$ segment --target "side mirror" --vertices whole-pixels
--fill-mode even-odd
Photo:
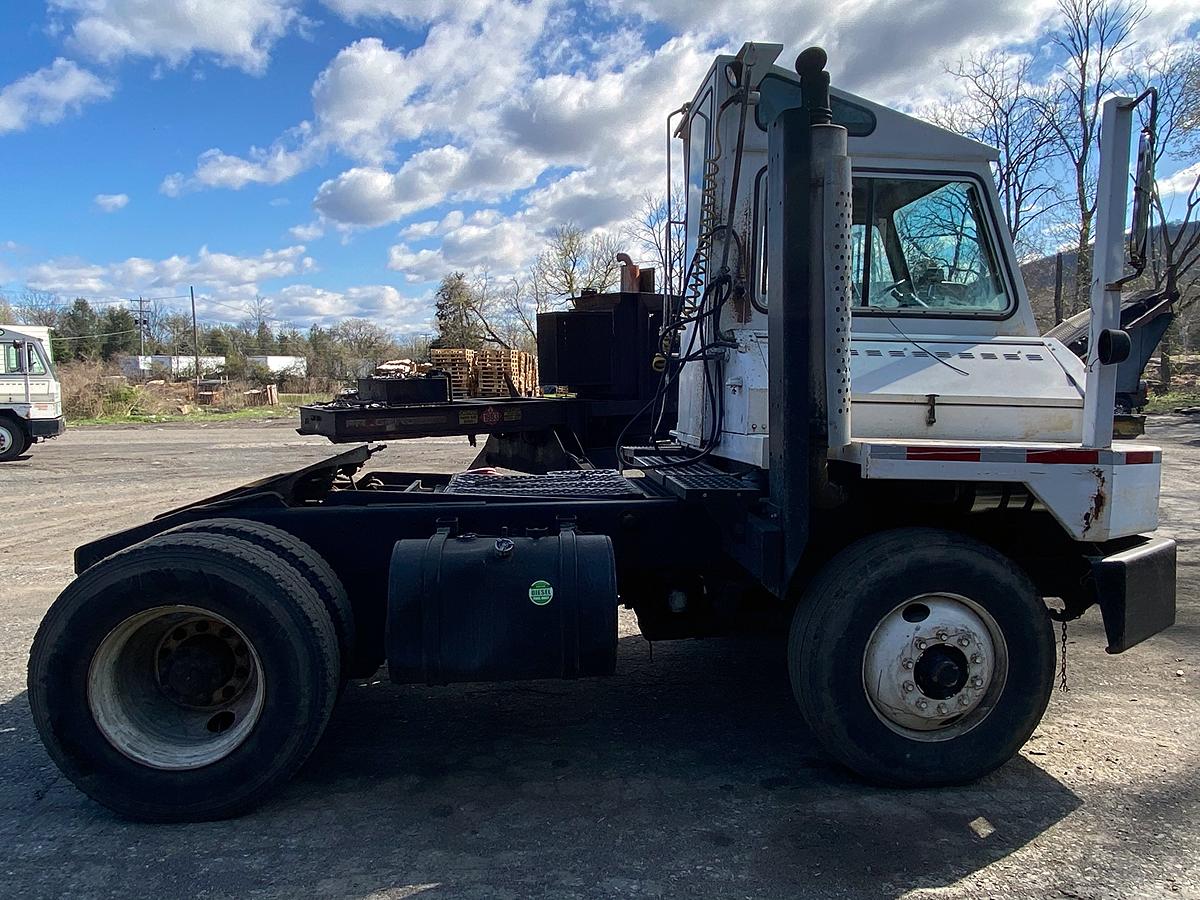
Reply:
[[[26,342],[17,339],[13,344],[17,369],[14,374],[23,374],[29,371],[29,367],[27,359],[27,355]]]
[[[1129,265],[1139,274],[1145,269],[1147,263],[1151,205],[1155,184],[1155,165],[1158,91],[1151,86],[1134,100],[1132,105],[1137,106],[1145,100],[1149,100],[1149,113],[1141,131],[1136,166],[1132,204],[1132,220],[1127,251]]]
[[[1139,144],[1132,205],[1132,220],[1128,248],[1129,265],[1140,273],[1146,267],[1150,221],[1151,200],[1154,188],[1154,134],[1148,129],[1143,129]]]

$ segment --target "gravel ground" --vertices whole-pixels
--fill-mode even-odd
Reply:
[[[0,469],[5,524],[0,533],[0,890],[5,896],[482,897],[1178,897],[1200,898],[1200,691],[1200,583],[1197,502],[1200,497],[1200,419],[1163,418],[1153,422],[1148,440],[1164,446],[1163,532],[1181,540],[1179,625],[1123,656],[1107,657],[1098,614],[1070,628],[1070,693],[1055,693],[1047,717],[1018,759],[968,789],[903,792],[866,787],[824,760],[793,707],[781,655],[772,643],[724,641],[647,645],[624,615],[617,677],[605,680],[427,689],[376,682],[351,684],[318,750],[295,781],[259,811],[233,822],[180,826],[123,823],[76,791],[48,761],[30,722],[24,687],[28,647],[44,610],[70,578],[74,545],[140,522],[167,508],[332,454],[330,444],[294,434],[291,424],[80,428]],[[409,470],[455,471],[475,453],[459,438],[396,443],[375,464]]]

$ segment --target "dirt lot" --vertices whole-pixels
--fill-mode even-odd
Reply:
[[[1122,657],[1106,657],[1098,615],[1070,628],[1070,693],[1056,693],[1045,722],[1019,757],[983,782],[965,789],[916,792],[877,790],[858,783],[823,759],[793,707],[779,650],[772,644],[723,641],[657,644],[652,656],[631,618],[623,618],[618,676],[610,680],[430,689],[363,683],[350,686],[322,743],[296,781],[260,811],[237,821],[191,826],[143,826],[117,820],[58,776],[33,732],[25,696],[25,660],[38,620],[71,575],[70,552],[76,544],[144,520],[160,510],[331,454],[323,440],[297,437],[289,424],[78,429],[0,470],[5,516],[0,535],[0,888],[5,896],[530,897],[1200,897],[1200,581],[1197,504],[1200,497],[1200,421],[1175,418],[1154,423],[1149,438],[1165,447],[1164,531],[1181,540],[1179,625]],[[378,464],[452,472],[473,458],[464,441],[446,439],[394,445]]]

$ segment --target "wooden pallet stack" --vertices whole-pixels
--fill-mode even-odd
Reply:
[[[476,395],[476,352],[470,349],[456,348],[437,348],[430,350],[430,357],[434,368],[444,371],[449,375],[453,398],[457,400]]]
[[[538,382],[536,358],[524,351],[495,348],[484,348],[476,355],[477,369],[477,388],[479,397],[506,397],[510,395],[509,380],[520,396],[536,396],[538,392]]]

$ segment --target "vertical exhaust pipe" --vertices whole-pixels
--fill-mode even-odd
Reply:
[[[770,244],[768,248],[768,329],[770,396],[769,419],[769,479],[771,514],[784,533],[782,585],[789,583],[807,544],[811,510],[836,503],[837,494],[828,482],[828,449],[850,443],[849,305],[851,191],[846,129],[832,124],[826,52],[814,46],[801,53],[795,64],[801,80],[802,107],[783,110],[769,126],[768,205]]]

